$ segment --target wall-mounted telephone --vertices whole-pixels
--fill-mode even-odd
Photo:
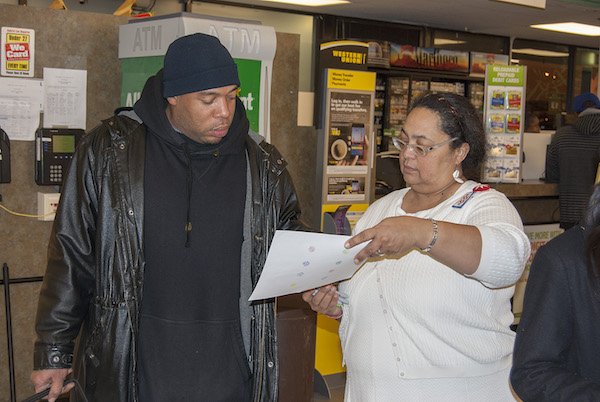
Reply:
[[[35,180],[38,185],[60,185],[73,157],[74,152],[77,145],[84,134],[84,130],[80,129],[64,129],[62,128],[54,129],[41,128],[36,131],[35,147],[36,149],[36,159]]]
[[[9,138],[4,130],[0,129],[0,183],[10,183],[11,179],[11,175],[10,144]]]

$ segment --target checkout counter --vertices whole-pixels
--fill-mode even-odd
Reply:
[[[490,184],[491,187],[505,194],[515,206],[522,218],[524,225],[545,224],[559,222],[558,183],[548,183],[544,181],[545,171],[546,150],[554,131],[544,131],[537,133],[524,132],[522,141],[523,153],[523,159],[521,169],[521,184],[506,184],[502,183]]]
[[[558,183],[549,183],[539,180],[523,180],[520,184],[496,183],[489,186],[505,194],[513,204],[521,216],[524,225],[544,224],[555,223],[559,221],[558,187]]]
[[[519,213],[525,225],[549,224],[559,222],[558,183],[548,183],[543,180],[545,173],[545,161],[546,149],[554,132],[545,130],[539,133],[523,133],[523,160],[521,172],[522,179],[520,183],[488,183],[493,188],[505,194],[511,201]],[[381,197],[394,190],[404,187],[404,183],[399,169],[397,152],[385,152],[377,155],[376,168],[376,198]]]

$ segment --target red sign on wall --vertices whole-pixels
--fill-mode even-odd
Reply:
[[[2,27],[1,72],[2,76],[11,76],[34,77],[34,37],[35,31],[30,29],[26,29],[6,27]]]

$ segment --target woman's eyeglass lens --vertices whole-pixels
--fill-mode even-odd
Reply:
[[[403,153],[407,148],[417,155],[423,157],[427,155],[427,153],[432,151],[446,144],[448,144],[459,138],[455,137],[448,140],[431,146],[427,146],[427,147],[415,144],[411,145],[401,140],[397,137],[393,137],[392,141],[395,147]]]

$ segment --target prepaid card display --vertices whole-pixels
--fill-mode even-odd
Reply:
[[[352,261],[365,244],[357,246],[351,249],[345,249],[344,244],[351,236],[346,236],[294,231],[276,230],[262,274],[249,300],[258,300],[301,292],[350,278],[360,267]]]

